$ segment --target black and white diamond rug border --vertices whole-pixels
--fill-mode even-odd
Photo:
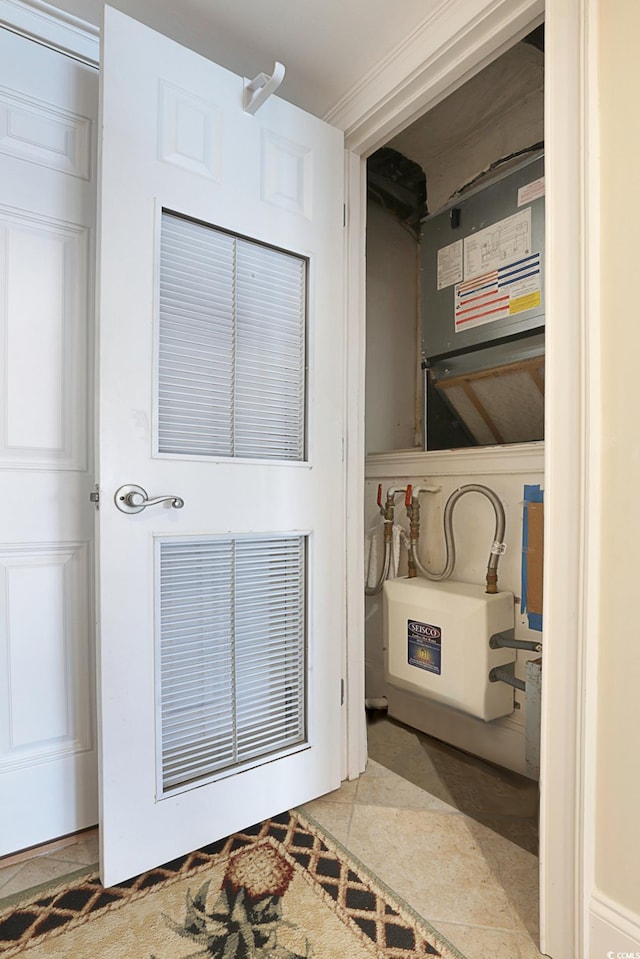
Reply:
[[[153,910],[152,895],[187,880],[188,890],[180,922],[162,913],[167,936],[140,946],[140,955],[153,959],[181,959],[185,957],[275,957],[324,959],[329,953],[326,939],[315,943],[313,929],[326,924],[321,917],[309,917],[309,902],[317,901],[337,917],[344,934],[352,937],[352,946],[336,946],[336,956],[347,947],[351,954],[391,959],[418,957],[464,958],[454,947],[306,815],[294,810],[258,824],[106,890],[94,871],[46,888],[0,910],[0,954],[3,959],[32,952],[36,956],[75,956],[79,949],[91,959],[132,954],[110,949],[111,936],[98,933],[100,921],[126,909],[130,927],[136,909]],[[296,924],[284,918],[283,905],[294,894],[293,876],[303,879],[314,894],[298,917],[298,946],[283,945],[281,931]],[[210,875],[214,866],[225,877],[210,889]]]

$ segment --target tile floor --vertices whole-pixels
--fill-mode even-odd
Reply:
[[[536,855],[538,851],[538,822],[539,790],[536,782],[492,765],[387,718],[385,714],[378,712],[370,715],[368,726],[368,744],[370,757],[407,780]]]
[[[303,807],[342,844],[436,928],[469,959],[538,959],[538,861],[535,853],[537,789],[530,781],[494,768],[384,718],[377,718],[369,725],[369,765],[358,781],[344,783],[340,789]],[[98,857],[97,830],[92,830],[35,851],[22,860],[0,860],[0,899],[95,863]]]
[[[537,784],[479,761],[383,718],[369,724],[369,765],[358,781],[346,783],[337,791],[303,807],[362,862],[434,926],[469,959],[538,959],[538,862],[536,852]]]
[[[59,841],[51,843],[15,857],[0,858],[0,905],[4,899],[43,883],[60,878],[83,868],[97,863],[99,857],[98,848],[98,829],[91,829]]]

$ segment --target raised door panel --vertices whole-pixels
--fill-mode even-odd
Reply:
[[[90,572],[88,544],[0,549],[0,621],[3,627],[0,637],[0,699],[3,705],[0,715],[0,773],[33,763],[48,762],[59,757],[93,748],[94,736],[91,651],[84,640],[90,628],[89,591]]]
[[[0,424],[0,467],[87,470],[87,273],[88,231],[86,227],[58,221],[29,212],[0,207],[0,268],[4,277],[4,296],[0,301],[0,393],[4,415]]]
[[[62,172],[88,180],[90,176],[91,154],[90,150],[91,122],[90,118],[76,114],[59,106],[16,91],[0,88],[0,152],[47,167],[55,171]]]

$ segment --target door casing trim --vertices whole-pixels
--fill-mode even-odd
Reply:
[[[98,27],[54,7],[42,0],[0,0],[0,25],[14,32],[34,40],[68,56],[95,67],[99,66],[100,52],[100,32]]]

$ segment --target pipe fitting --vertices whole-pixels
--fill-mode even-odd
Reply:
[[[395,498],[399,493],[406,494],[407,487],[389,487],[386,494],[385,504],[382,508],[382,487],[380,483],[377,493],[377,503],[384,518],[383,539],[384,546],[381,572],[374,586],[365,586],[365,595],[370,596],[378,594],[382,589],[384,582],[388,577],[391,566],[394,517],[395,513]]]
[[[517,679],[514,675],[512,669],[510,670],[506,667],[493,667],[489,674],[489,680],[492,682],[503,682],[521,691],[526,691],[526,684],[524,680]]]
[[[509,648],[534,652],[538,653],[542,653],[542,644],[536,641],[522,640],[518,640],[510,636],[507,636],[501,633],[497,633],[490,637],[489,645],[491,649],[504,648]]]
[[[498,592],[497,585],[497,571],[493,569],[488,569],[486,576],[486,593],[491,594],[495,594]]]

